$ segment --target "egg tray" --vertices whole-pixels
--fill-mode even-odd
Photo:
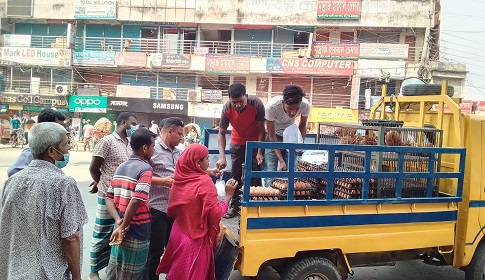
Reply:
[[[286,200],[286,195],[282,195],[282,194],[280,195],[256,195],[250,196],[250,200],[261,201],[271,201]]]
[[[358,189],[351,189],[351,190],[338,186],[334,187],[333,194],[334,194],[334,198],[343,199],[358,199],[362,198],[362,191]],[[369,192],[368,196],[370,199],[375,198],[377,198],[377,190],[375,189],[370,189]]]
[[[305,179],[297,179],[296,181],[295,179],[294,190],[295,191],[313,191],[314,189],[314,184]],[[287,192],[287,188],[278,186],[274,183],[283,183],[287,184],[288,182],[288,180],[282,179],[273,179],[272,184],[271,182],[271,187],[275,189],[279,190],[283,193],[281,194],[286,194]],[[307,184],[309,186],[296,188],[296,182],[302,182]]]

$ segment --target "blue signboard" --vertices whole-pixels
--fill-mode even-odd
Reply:
[[[75,51],[73,55],[73,65],[85,65],[89,66],[93,65],[100,66],[115,66],[115,56],[116,52],[112,51],[88,51]]]

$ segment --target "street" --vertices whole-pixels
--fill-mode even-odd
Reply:
[[[380,267],[355,268],[355,276],[348,278],[355,280],[385,279],[400,280],[416,279],[425,280],[445,279],[450,280],[464,279],[464,273],[460,270],[450,267],[438,267],[425,264],[418,260],[397,263],[396,266]],[[88,193],[88,187],[91,180],[88,169],[91,158],[90,153],[86,152],[71,152],[70,162],[64,170],[65,173],[75,178],[78,183],[83,199],[89,215],[89,222],[84,228],[84,237],[83,250],[84,254],[83,271],[83,279],[87,279],[89,272],[89,245],[91,241],[91,233],[95,217],[96,203],[96,196]],[[0,177],[1,187],[3,187],[3,183],[7,178],[6,170],[12,161],[17,157],[21,150],[18,148],[14,149],[4,145],[0,145]],[[268,268],[263,270],[256,279],[275,280],[279,278],[277,274],[272,269]],[[239,273],[236,271],[232,273],[230,280],[235,280],[250,279],[241,277]],[[102,279],[105,274],[101,274]]]

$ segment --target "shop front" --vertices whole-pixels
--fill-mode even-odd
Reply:
[[[157,124],[163,119],[169,117],[181,117],[185,123],[192,121],[188,115],[188,102],[183,100],[170,100],[150,99],[134,98],[112,97],[108,97],[108,111],[116,114],[117,115],[122,112],[131,112],[136,115],[138,123],[145,126],[150,127],[151,121],[154,120]]]

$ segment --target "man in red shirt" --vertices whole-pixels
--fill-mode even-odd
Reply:
[[[226,140],[226,132],[230,123],[233,127],[231,137],[230,151],[232,164],[232,177],[238,182],[238,186],[232,198],[230,207],[224,218],[232,218],[238,214],[241,203],[240,199],[242,184],[241,180],[242,174],[242,166],[245,160],[246,146],[246,141],[264,141],[265,131],[264,123],[265,121],[265,109],[261,100],[257,97],[252,95],[248,96],[244,85],[240,83],[234,83],[229,87],[228,92],[230,101],[225,104],[221,116],[218,139],[219,153],[219,159],[216,166],[219,170],[224,169],[227,165],[225,154]],[[263,150],[253,150],[252,170],[261,170],[261,166],[263,162]],[[261,179],[250,182],[253,185],[261,185]]]

